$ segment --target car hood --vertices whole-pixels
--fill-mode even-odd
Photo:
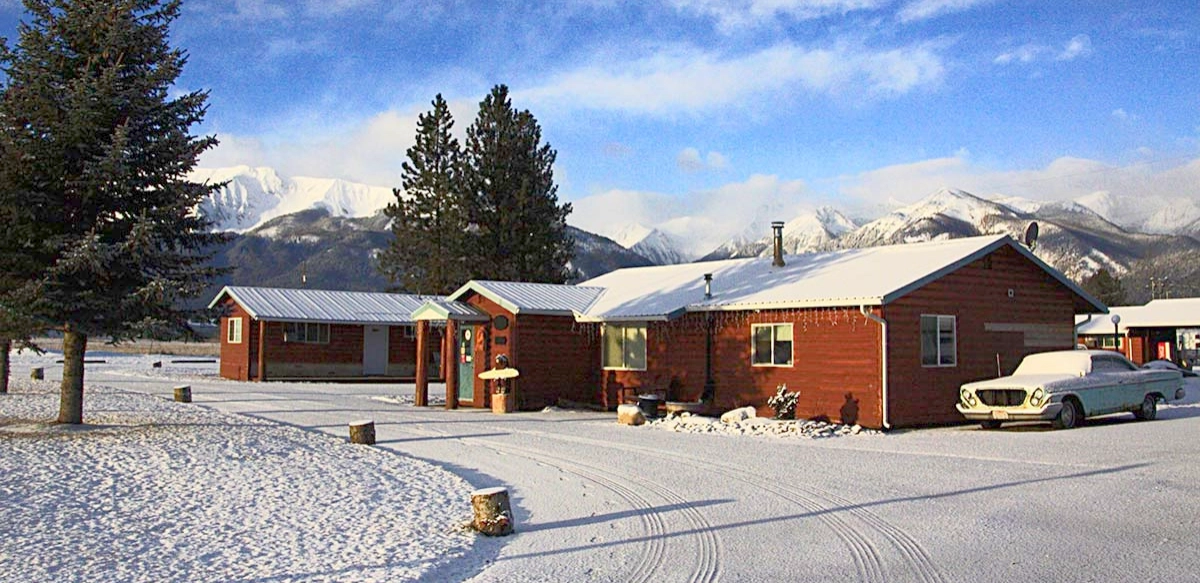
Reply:
[[[1038,375],[1023,375],[1009,376],[964,384],[961,388],[970,390],[989,389],[1026,389],[1030,390],[1040,387],[1047,391],[1057,386],[1074,384],[1075,382],[1084,381],[1085,377],[1059,374],[1040,374]]]

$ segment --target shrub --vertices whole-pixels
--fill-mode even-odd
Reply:
[[[785,383],[779,386],[775,395],[767,400],[767,405],[774,410],[776,419],[794,419],[796,406],[800,394],[799,391],[789,392]]]

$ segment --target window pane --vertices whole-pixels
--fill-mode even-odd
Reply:
[[[325,324],[320,326],[320,343],[328,343],[330,338],[330,333],[331,325]]]
[[[753,345],[752,364],[771,364],[773,359],[772,356],[772,327],[768,326],[755,326],[752,328],[753,340]]]
[[[624,348],[625,358],[625,367],[632,369],[646,369],[646,330],[644,326],[631,326],[625,328],[625,344]]]
[[[774,355],[773,363],[777,365],[789,365],[792,363],[793,337],[792,325],[779,325],[774,327],[773,326],[775,338],[773,351]]]
[[[939,317],[939,343],[940,357],[939,364],[944,365],[954,365],[956,361],[955,319],[950,316]]]
[[[923,365],[934,366],[938,364],[937,352],[938,348],[937,316],[921,316],[921,361]]]
[[[607,368],[620,368],[622,365],[623,352],[622,348],[623,340],[623,330],[616,326],[606,325],[602,327],[603,343],[603,366]]]

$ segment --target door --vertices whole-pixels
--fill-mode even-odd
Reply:
[[[381,376],[387,374],[388,356],[388,342],[389,330],[388,326],[376,325],[366,325],[364,329],[363,356],[363,374],[369,376]]]
[[[463,326],[458,333],[458,400],[463,401],[474,401],[475,370],[474,359],[475,328],[471,326]]]

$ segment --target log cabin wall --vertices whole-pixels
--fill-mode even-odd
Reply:
[[[257,329],[258,325],[242,307],[231,299],[227,299],[222,305],[229,313],[220,319],[220,358],[219,373],[221,377],[234,380],[249,381],[253,376],[252,364],[256,361],[252,356],[252,347],[257,347]],[[231,318],[240,318],[242,323],[242,342],[235,344],[229,343],[229,322]]]
[[[889,325],[889,386],[891,423],[895,427],[964,422],[954,407],[962,384],[1012,373],[1023,357],[1033,353],[1074,348],[1075,341],[1073,293],[1049,274],[1007,245],[885,306],[883,315]],[[951,315],[956,319],[956,365],[941,367],[923,366],[921,350],[921,315]]]

